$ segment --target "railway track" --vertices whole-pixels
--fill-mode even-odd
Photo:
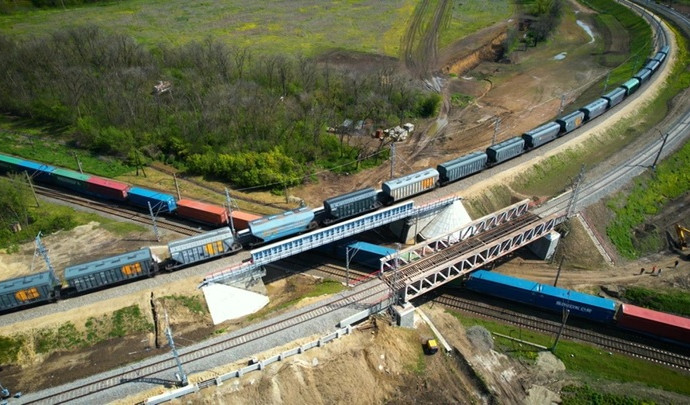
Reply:
[[[563,337],[568,339],[592,344],[610,351],[615,352],[686,371],[690,371],[690,357],[657,348],[634,341],[597,332],[587,329],[566,325],[563,331]],[[534,316],[530,316],[501,307],[494,306],[476,301],[447,294],[443,294],[433,299],[433,301],[449,308],[466,312],[486,318],[548,334],[557,334],[561,323]]]
[[[319,256],[314,257],[313,253],[306,255],[300,255],[297,257],[289,257],[268,265],[267,266],[289,271],[300,272],[312,271],[337,281],[344,281],[348,276],[348,272],[345,267],[330,263],[325,263],[319,260]],[[353,286],[353,280],[357,284],[360,282],[372,277],[372,273],[354,269],[350,267],[349,274],[350,285]]]
[[[153,226],[152,221],[149,215],[118,207],[107,203],[73,195],[46,187],[33,185],[37,194],[48,198],[90,209],[102,213],[129,220],[141,224],[149,226]],[[156,225],[159,228],[175,232],[183,235],[190,236],[198,234],[202,232],[200,229],[190,226],[173,222],[163,218],[157,218]]]
[[[372,305],[388,296],[389,289],[384,283],[373,281],[366,285],[362,285],[359,291],[350,291],[338,298],[313,308],[306,308],[298,310],[287,318],[256,325],[238,335],[218,338],[203,342],[180,351],[179,355],[181,362],[187,365],[220,353],[296,326],[353,304],[361,304]],[[175,361],[168,356],[161,356],[144,364],[128,367],[125,371],[108,375],[107,377],[74,386],[58,392],[47,392],[37,393],[36,397],[24,396],[27,404],[42,403],[61,403],[78,400],[83,401],[88,397],[108,390],[123,384],[157,378],[164,373],[168,376],[178,369]],[[207,381],[203,381],[198,384],[203,387]]]

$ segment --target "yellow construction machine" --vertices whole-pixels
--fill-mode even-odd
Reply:
[[[678,237],[679,244],[679,248],[682,250],[686,249],[688,246],[688,241],[690,241],[690,229],[686,228],[678,223],[675,226]]]

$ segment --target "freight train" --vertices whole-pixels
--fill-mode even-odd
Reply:
[[[236,234],[206,242],[206,234],[178,241],[197,249],[211,249],[207,246],[223,246],[222,254],[236,252],[240,245],[251,247],[289,237],[326,225],[346,220],[448,184],[509,160],[571,132],[617,105],[632,94],[657,71],[668,55],[670,48],[664,45],[635,75],[620,86],[581,108],[522,134],[491,146],[483,151],[477,151],[423,170],[384,182],[380,190],[366,188],[324,200],[322,208],[314,210],[304,207],[274,215],[255,219],[244,219],[247,229]],[[0,154],[0,169],[9,172],[27,172],[39,182],[58,185],[79,192],[110,200],[125,201],[135,206],[147,208],[149,203],[161,212],[176,212],[209,222],[227,223],[227,215],[222,207],[208,208],[202,203],[176,199],[171,195],[79,173]],[[57,299],[62,286],[55,276],[42,273],[36,275],[0,282],[0,312]],[[116,260],[120,265],[121,276],[104,275],[94,284],[100,288],[136,278],[153,275],[159,266],[140,264],[141,269]],[[181,264],[173,264],[162,268],[176,268]],[[210,257],[202,256],[206,260],[218,255],[207,253]],[[85,269],[82,274],[92,275]],[[189,266],[194,262],[181,263]],[[214,219],[209,221],[206,215]]]
[[[629,304],[620,304],[613,300],[542,284],[485,270],[479,270],[470,274],[465,282],[465,287],[470,290],[507,300],[529,305],[555,312],[560,312],[566,309],[570,311],[569,315],[600,323],[614,325],[621,328],[648,335],[685,344],[690,344],[690,319],[644,308]]]

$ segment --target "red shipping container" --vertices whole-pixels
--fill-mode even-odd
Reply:
[[[97,196],[107,199],[111,199],[121,201],[125,201],[127,197],[127,191],[130,186],[124,183],[94,176],[90,176],[92,177],[86,181],[87,187],[87,191]]]
[[[179,216],[209,224],[218,225],[224,225],[228,223],[228,217],[226,209],[224,207],[212,204],[200,202],[194,200],[182,199],[177,201],[177,213]]]
[[[664,337],[681,342],[690,343],[690,319],[674,315],[656,311],[628,304],[622,304],[621,313],[618,320],[618,325],[622,327],[651,334],[657,336]]]
[[[233,225],[237,231],[249,228],[248,227],[248,222],[257,219],[261,218],[261,216],[256,215],[240,211],[232,210]]]

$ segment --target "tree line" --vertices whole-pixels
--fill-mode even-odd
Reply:
[[[167,45],[145,48],[127,35],[107,32],[95,26],[83,26],[54,32],[46,36],[20,39],[0,35],[0,111],[65,128],[75,146],[130,160],[141,156],[187,167],[197,173],[211,175],[240,187],[258,186],[276,182],[295,184],[319,162],[326,167],[344,155],[367,155],[333,139],[338,135],[325,132],[327,127],[334,126],[346,119],[367,120],[377,126],[393,125],[411,117],[427,117],[436,113],[440,102],[439,95],[424,91],[407,77],[396,72],[395,61],[368,72],[357,72],[302,56],[265,55],[210,39],[175,47]],[[152,91],[160,81],[170,85],[168,92]]]

